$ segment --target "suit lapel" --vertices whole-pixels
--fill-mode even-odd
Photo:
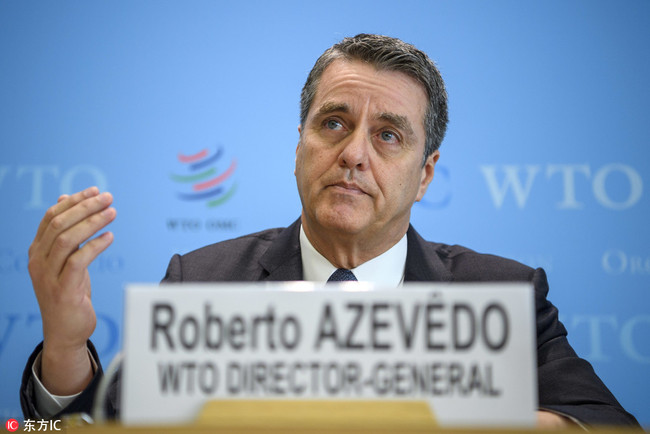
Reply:
[[[407,238],[408,246],[405,270],[405,282],[430,281],[453,281],[453,274],[449,271],[436,252],[435,244],[425,241],[415,230],[410,224],[407,233]]]
[[[271,281],[294,281],[303,279],[303,275],[301,254],[299,238],[300,228],[300,218],[290,226],[281,232],[268,249],[262,256],[259,261],[260,265],[267,271],[268,275],[262,280]]]
[[[281,232],[259,261],[268,274],[263,280],[270,281],[295,281],[303,279],[303,272],[299,238],[300,228],[300,218],[290,226]],[[405,281],[453,281],[453,276],[442,261],[436,251],[435,244],[427,242],[417,233],[413,227],[409,226],[407,233],[408,249],[405,270]]]

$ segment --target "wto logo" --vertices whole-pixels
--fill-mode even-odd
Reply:
[[[591,184],[591,192],[593,197],[600,206],[613,210],[626,210],[633,207],[641,200],[643,193],[643,180],[638,171],[629,165],[618,163],[612,163],[598,168],[585,164],[512,165],[481,165],[480,169],[484,177],[495,208],[500,209],[511,192],[516,204],[519,209],[525,209],[534,184],[541,182],[549,184],[551,179],[556,179],[560,181],[560,188],[555,191],[557,195],[556,209],[567,210],[579,210],[585,207],[586,199],[578,195],[576,185],[580,183]],[[544,185],[545,190],[551,191],[548,185]]]
[[[232,180],[232,176],[235,171],[237,165],[234,157],[228,165],[221,161],[223,154],[223,146],[210,152],[207,148],[193,155],[178,154],[177,158],[181,165],[182,174],[175,173],[170,175],[171,179],[178,184],[181,190],[177,194],[178,198],[185,201],[205,201],[207,207],[217,207],[228,201],[236,191],[236,183]]]

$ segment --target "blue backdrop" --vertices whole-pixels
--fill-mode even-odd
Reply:
[[[17,1],[0,2],[0,261],[0,417],[21,419],[17,392],[23,364],[42,334],[38,308],[27,273],[27,250],[45,210],[61,195],[93,184],[114,194],[118,217],[112,227],[116,241],[92,267],[93,295],[99,319],[94,339],[105,362],[121,347],[122,290],[125,283],[159,281],[171,254],[272,226],[286,226],[298,217],[300,208],[293,172],[298,120],[298,96],[307,74],[320,52],[343,37],[361,32],[392,34],[416,45],[436,60],[446,81],[450,100],[450,123],[436,177],[424,201],[414,207],[413,223],[426,238],[511,257],[547,270],[551,285],[550,297],[559,308],[576,351],[590,361],[624,406],[650,427],[650,246],[648,185],[650,170],[650,82],[650,2],[646,1],[369,1],[343,2],[93,1],[43,2]],[[207,199],[200,194],[214,190],[201,180],[219,176],[221,191]]]

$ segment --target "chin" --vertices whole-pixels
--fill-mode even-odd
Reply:
[[[358,212],[350,213],[343,213],[339,212],[335,209],[330,209],[326,212],[321,214],[320,218],[317,218],[318,223],[323,227],[331,230],[335,230],[342,233],[353,234],[361,232],[367,225],[366,219],[364,217],[363,213]]]

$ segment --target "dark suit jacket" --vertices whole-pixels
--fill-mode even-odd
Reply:
[[[595,373],[589,363],[578,357],[567,341],[565,327],[559,322],[557,310],[547,299],[548,285],[543,269],[533,269],[514,261],[495,256],[480,254],[460,246],[453,246],[425,241],[411,226],[407,232],[408,246],[405,274],[405,281],[529,281],[534,283],[537,323],[539,407],[571,416],[588,425],[605,425],[622,424],[639,426],[634,417],[625,411]],[[176,255],[172,257],[163,282],[265,281],[283,281],[302,280],[303,276],[299,239],[300,222],[296,222],[288,228],[272,229],[207,246],[182,256]],[[33,403],[33,379],[30,366],[40,350],[38,347],[26,365],[21,388],[21,404],[26,418],[39,418]],[[100,367],[90,385],[63,413],[90,411],[94,393],[102,373]],[[109,411],[116,411],[115,390],[109,400]]]

